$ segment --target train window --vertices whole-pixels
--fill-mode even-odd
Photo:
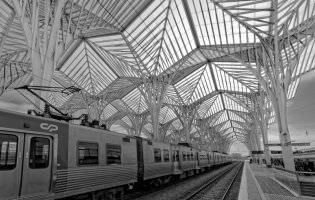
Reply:
[[[192,162],[194,160],[194,156],[192,151],[191,153],[191,158]]]
[[[186,161],[186,152],[182,152],[183,157],[183,161]]]
[[[173,150],[173,161],[179,161],[179,153],[176,149],[174,152]]]
[[[170,159],[169,154],[169,150],[165,149],[164,148],[163,153],[164,162],[169,162]]]
[[[98,164],[98,144],[96,143],[83,142],[79,142],[78,145],[78,164],[81,165],[94,165]]]
[[[49,166],[49,155],[50,143],[49,139],[45,138],[37,137],[33,137],[31,138],[30,147],[29,166],[29,167],[33,169],[46,168]]]
[[[186,157],[187,161],[190,161],[190,152],[187,152]]]
[[[157,162],[161,162],[161,150],[157,148],[154,148],[154,161]]]
[[[17,143],[18,139],[15,135],[0,134],[0,170],[10,170],[15,168],[16,167],[17,149]]]
[[[107,163],[108,165],[117,164],[121,164],[121,146],[119,145],[110,144],[106,144],[107,159]]]

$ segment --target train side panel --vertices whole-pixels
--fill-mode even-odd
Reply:
[[[147,180],[159,177],[170,175],[173,173],[173,167],[171,159],[172,152],[171,149],[171,145],[166,143],[154,142],[146,140],[143,140],[142,144],[143,144],[144,169],[144,180]]]
[[[66,123],[61,123],[57,121],[49,119],[7,111],[0,110],[0,199],[15,199],[19,198],[24,199],[49,199],[52,195],[51,191],[52,185],[55,179],[55,172],[57,164],[57,151],[56,151],[58,142],[57,135],[67,131],[68,127]]]
[[[199,151],[198,154],[198,166],[201,168],[207,167],[209,163],[209,162],[208,158],[209,159],[207,155],[207,152],[202,150],[203,151]]]
[[[197,151],[194,149],[190,147],[182,146],[184,145],[179,145],[179,153],[180,167],[182,171],[188,171],[196,169],[197,164],[196,153]]]
[[[58,197],[73,195],[97,190],[101,190],[133,183],[137,181],[137,162],[136,139],[125,135],[104,130],[87,128],[89,127],[72,125],[69,129],[69,137],[68,152],[59,152],[59,154],[68,153],[68,169],[57,170],[57,180],[55,190]]]
[[[171,144],[172,156],[172,170],[174,175],[177,175],[182,173],[180,163],[180,155],[179,151],[180,149],[179,145]]]

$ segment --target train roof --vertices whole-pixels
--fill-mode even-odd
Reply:
[[[0,126],[1,128],[27,131],[40,132],[48,133],[52,134],[53,133],[58,133],[56,134],[66,131],[68,131],[69,127],[69,125],[67,122],[55,120],[54,119],[37,116],[20,113],[12,111],[8,111],[3,109],[0,109]]]

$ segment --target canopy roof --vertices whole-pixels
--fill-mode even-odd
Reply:
[[[260,53],[264,50],[265,41],[277,34],[284,40],[288,34],[304,33],[298,35],[302,44],[306,39],[314,23],[315,2],[311,0],[155,0],[136,0],[128,1],[106,0],[70,0],[65,2],[58,30],[57,59],[55,63],[55,70],[51,85],[64,87],[74,85],[82,89],[82,92],[68,96],[52,93],[48,96],[51,102],[65,111],[72,113],[84,109],[89,110],[90,114],[110,125],[117,124],[129,130],[135,129],[132,117],[139,115],[145,116],[142,133],[150,135],[153,131],[153,123],[150,97],[152,97],[152,91],[156,91],[162,99],[159,120],[161,130],[166,127],[166,135],[174,134],[183,129],[182,110],[188,108],[195,111],[190,130],[192,137],[200,137],[201,121],[206,123],[208,128],[227,137],[229,141],[238,140],[243,141],[248,129],[248,123],[252,122],[251,113],[255,110],[254,99],[261,94],[261,87],[255,75],[248,66],[257,71],[264,77],[266,72],[258,66]],[[29,84],[33,79],[31,59],[33,49],[26,44],[27,33],[23,30],[23,24],[31,23],[27,21],[22,22],[12,0],[2,0],[0,4],[0,95],[6,90],[24,84]],[[314,69],[315,40],[311,40],[300,56],[298,66],[291,77],[293,81],[289,87],[288,99],[294,98],[301,76]],[[44,27],[45,15],[50,14],[47,9],[56,7],[56,2],[38,1],[39,12],[38,29],[40,34],[51,30],[52,23]],[[300,48],[296,39],[284,47],[281,56],[284,62]],[[32,1],[24,1],[26,15],[32,20]],[[43,36],[40,46],[44,47],[48,41]],[[269,121],[274,122],[273,113]]]

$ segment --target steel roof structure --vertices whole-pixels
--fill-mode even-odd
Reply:
[[[1,0],[0,8],[0,94],[17,86],[26,84],[60,86],[65,87],[73,85],[82,89],[80,93],[66,96],[56,93],[45,94],[50,102],[67,112],[74,113],[83,109],[88,111],[92,119],[98,119],[110,126],[116,124],[126,129],[129,134],[143,134],[160,140],[179,141],[194,141],[201,145],[208,143],[224,144],[226,150],[234,140],[246,142],[254,124],[263,119],[271,123],[275,120],[275,113],[268,90],[276,85],[277,79],[287,81],[287,99],[293,99],[302,76],[308,72],[314,70],[315,48],[314,32],[315,22],[315,1],[311,0],[125,0],[62,0],[56,1],[36,0]]]

